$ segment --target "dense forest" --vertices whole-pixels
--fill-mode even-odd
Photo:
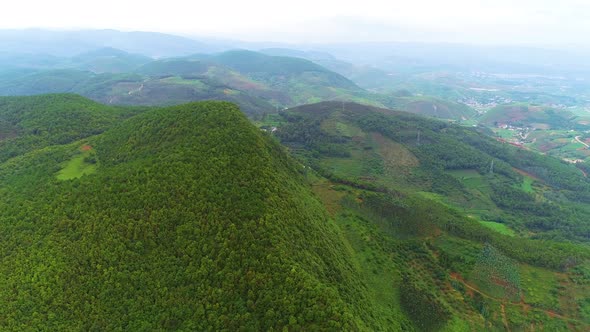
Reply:
[[[81,131],[71,136],[41,135],[39,146],[21,145],[17,139],[2,141],[22,147],[21,154],[0,165],[0,233],[3,256],[0,267],[4,282],[0,283],[0,325],[7,330],[278,330],[376,329],[376,321],[365,295],[366,287],[360,278],[338,230],[304,182],[300,166],[288,156],[280,145],[251,125],[235,105],[223,102],[203,102],[148,111],[113,125],[102,133],[87,133],[84,126],[67,126]],[[80,97],[72,96],[33,97],[28,101],[35,106],[46,102],[54,119],[74,117],[69,110],[79,108]],[[35,111],[31,120],[8,107],[0,114],[21,130],[43,130],[45,114]],[[94,173],[63,180],[56,175],[79,155],[93,151],[92,158],[81,161],[95,165]],[[97,105],[86,122],[101,123],[112,108]]]
[[[0,262],[0,328],[8,330],[248,330],[457,331],[523,329],[539,324],[550,330],[585,330],[590,323],[587,295],[590,290],[589,224],[586,220],[590,183],[577,167],[494,140],[479,130],[405,113],[352,103],[328,102],[293,108],[267,117],[254,126],[234,103],[209,101],[162,108],[105,106],[72,94],[0,98],[0,251],[4,253]]]

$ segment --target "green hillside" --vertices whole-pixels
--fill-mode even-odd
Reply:
[[[354,83],[346,78],[308,60],[298,58],[282,56],[271,56],[256,52],[239,50],[225,52],[210,58],[211,60],[229,67],[240,72],[253,77],[265,81],[273,82],[280,78],[280,76],[303,75],[309,75],[301,77],[313,80],[314,85],[319,85],[319,83],[338,88],[354,90],[361,90]]]
[[[32,67],[26,70],[8,70],[0,73],[0,95],[26,95],[52,93],[76,93],[106,104],[121,105],[148,105],[165,106],[200,100],[223,100],[237,103],[248,115],[256,117],[280,108],[325,100],[352,100],[370,102],[374,99],[370,94],[342,76],[304,59],[272,56],[246,51],[233,51],[211,55],[196,55],[188,57],[154,60],[112,49],[103,49],[77,56],[47,68]]]
[[[391,96],[384,96],[382,99],[383,104],[391,108],[435,118],[463,121],[473,118],[476,114],[475,110],[466,105],[434,97],[424,96],[409,96],[405,97]]]
[[[310,169],[309,176],[314,182],[314,188],[345,233],[369,285],[379,289],[369,297],[384,314],[392,315],[392,306],[408,315],[417,329],[457,331],[484,330],[523,330],[538,323],[551,330],[585,330],[590,324],[585,297],[590,294],[588,272],[590,265],[590,225],[587,220],[590,183],[580,170],[559,160],[503,144],[472,129],[409,114],[350,103],[321,103],[290,109],[273,118],[277,137]]]
[[[553,108],[545,106],[533,105],[525,103],[500,105],[486,112],[479,121],[488,125],[498,125],[505,124],[520,127],[528,127],[546,130],[547,129],[563,129],[584,128],[588,126],[577,123],[577,117],[571,112],[567,110]]]
[[[177,77],[171,74],[161,74],[161,69],[154,65],[148,70],[153,72],[154,77],[147,76],[135,73],[96,73],[72,69],[48,70],[25,70],[4,72],[0,77],[0,95],[28,95],[52,93],[76,93],[100,102],[113,105],[169,105],[198,100],[214,99],[231,101],[239,104],[247,114],[252,115],[273,111],[275,107],[261,98],[232,88],[221,82],[214,79],[189,77]],[[167,66],[163,71],[172,69]]]
[[[100,133],[119,121],[142,110],[137,108],[108,107],[76,95],[59,94],[57,95],[43,95],[28,97],[0,97],[0,157],[0,162],[31,151],[53,145],[64,145]]]
[[[95,136],[78,135],[79,141],[47,139],[46,145],[0,164],[0,251],[4,253],[0,265],[0,325],[3,330],[309,330],[385,330],[388,322],[377,315],[348,244],[340,231],[304,182],[301,166],[288,157],[282,147],[248,122],[235,105],[222,102],[202,102],[145,112],[117,124],[109,124],[109,130]],[[53,117],[67,116],[79,100],[56,96],[47,99],[47,106],[56,106]],[[93,171],[72,176],[72,162],[93,164]],[[96,105],[95,113],[108,113],[112,109]],[[20,99],[37,105],[40,97]],[[408,324],[402,314],[395,324]]]
[[[97,73],[118,73],[131,72],[142,65],[153,61],[153,59],[149,57],[137,54],[132,54],[116,49],[107,47],[84,53],[68,59],[68,65],[83,70],[88,70]]]
[[[153,61],[142,66],[136,70],[138,73],[150,76],[162,77],[173,76],[189,76],[202,75],[206,73],[209,67],[207,63],[197,60],[172,59]]]

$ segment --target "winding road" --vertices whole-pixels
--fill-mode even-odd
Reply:
[[[580,143],[584,145],[586,148],[590,148],[590,145],[580,140],[580,137],[582,136],[575,136],[575,140]]]

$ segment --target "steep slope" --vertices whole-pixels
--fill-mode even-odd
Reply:
[[[92,136],[102,132],[117,122],[142,110],[134,108],[108,107],[76,95],[62,94],[56,95],[43,95],[28,97],[0,97],[0,162],[33,150],[43,148],[47,146],[70,143],[86,137]]]
[[[314,189],[346,234],[358,262],[371,290],[368,295],[382,315],[394,321],[403,313],[410,317],[416,329],[453,331],[525,329],[533,324],[554,330],[586,330],[590,324],[586,299],[590,293],[588,274],[590,267],[590,224],[587,220],[590,182],[579,169],[562,161],[501,143],[471,128],[463,127],[411,114],[351,103],[326,102],[289,109],[270,119],[276,135],[310,170],[315,177]]]
[[[277,144],[249,123],[235,105],[221,102],[203,102],[150,111],[136,116],[99,135],[66,145],[47,147],[0,164],[0,252],[4,253],[0,265],[0,326],[5,329],[90,330],[241,330],[338,330],[381,329],[364,294],[367,290],[360,281],[354,264],[339,231],[304,184],[299,165],[292,161]],[[95,173],[64,181],[55,176],[77,154],[81,145],[83,150],[96,152],[93,160],[84,160],[97,164]]]

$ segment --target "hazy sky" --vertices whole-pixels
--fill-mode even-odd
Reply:
[[[590,0],[423,0],[387,1],[365,0],[360,1],[304,0],[283,1],[277,0],[211,0],[207,1],[161,0],[157,1],[145,0],[17,0],[3,2],[0,10],[0,28],[24,28],[33,27],[56,28],[107,28],[130,30],[156,31],[249,40],[259,40],[289,42],[364,41],[442,41],[447,42],[553,44],[571,43],[590,45]]]

